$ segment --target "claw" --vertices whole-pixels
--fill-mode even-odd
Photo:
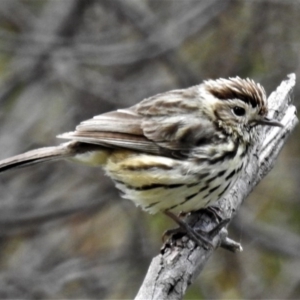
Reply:
[[[182,235],[186,232],[180,227],[176,227],[178,228],[169,229],[164,232],[162,236],[162,240],[164,244],[169,237],[179,234],[183,234]]]
[[[217,207],[214,206],[210,206],[205,209],[206,211],[211,213],[214,218],[215,218],[216,222],[219,222],[223,220],[223,218],[220,213],[220,209]]]
[[[208,232],[207,231],[207,235],[212,239],[227,225],[230,221],[230,218],[226,219],[224,219],[219,222],[213,229]]]
[[[222,219],[217,208],[209,207],[208,211],[209,210],[216,219],[218,223],[213,229],[208,232],[199,229],[195,229],[191,228],[188,224],[181,219],[182,215],[178,216],[169,211],[163,212],[180,226],[178,228],[172,229],[165,231],[162,237],[164,243],[170,236],[174,236],[178,234],[186,234],[198,245],[203,247],[207,250],[214,247],[212,243],[213,238],[230,222],[230,219]]]
[[[175,229],[175,233],[183,232],[187,234],[196,244],[203,247],[207,250],[214,247],[213,246],[212,242],[205,237],[205,235],[199,234],[192,228],[186,223],[183,221],[177,216],[171,212],[169,211],[165,211],[164,213],[173,220],[180,226],[178,229]],[[166,233],[171,232],[171,235],[173,230],[171,229],[170,231],[166,231],[163,236],[164,238],[166,235]]]

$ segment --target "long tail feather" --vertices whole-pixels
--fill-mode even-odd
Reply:
[[[61,145],[52,147],[46,147],[26,152],[22,154],[11,157],[0,161],[0,173],[14,168],[19,168],[31,165],[38,163],[56,159],[73,156],[74,152],[71,146],[71,143],[66,143]]]

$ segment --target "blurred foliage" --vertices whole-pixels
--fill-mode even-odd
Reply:
[[[244,1],[188,0],[184,1],[158,0],[0,0],[0,146],[2,158],[41,146],[57,144],[56,135],[73,129],[78,122],[109,110],[132,105],[146,97],[175,88],[187,87],[199,83],[204,79],[233,76],[250,77],[262,83],[270,94],[289,73],[294,72],[300,77],[300,1],[254,0]],[[109,179],[100,170],[61,161],[1,174],[0,229],[0,299],[122,299],[134,297],[142,281],[152,257],[159,252],[162,231],[175,225],[163,216],[150,216],[136,208],[130,201],[121,200]],[[299,245],[300,221],[300,160],[299,128],[297,128],[281,155],[273,171],[253,192],[229,228],[232,237],[242,242],[245,252],[234,255],[221,249],[216,252],[197,281],[190,288],[185,299],[300,299],[300,251],[294,248]],[[295,91],[294,101],[298,106],[299,84]],[[281,243],[283,237],[291,243]]]

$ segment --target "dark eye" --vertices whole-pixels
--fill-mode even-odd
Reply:
[[[237,106],[236,105],[233,109],[234,114],[237,116],[244,116],[246,112],[244,108]]]

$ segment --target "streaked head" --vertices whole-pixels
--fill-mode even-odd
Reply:
[[[257,125],[282,126],[278,121],[267,118],[268,111],[266,94],[264,88],[250,79],[242,79],[238,77],[233,78],[212,80],[204,81],[203,86],[206,92],[212,96],[213,96],[212,113],[218,123],[228,131],[232,131],[242,135],[244,130],[248,131],[253,127]]]

